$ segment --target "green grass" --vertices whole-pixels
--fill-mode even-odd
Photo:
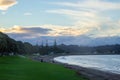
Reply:
[[[35,61],[29,60],[31,59],[16,57],[18,56],[15,56],[11,57],[0,57],[0,80],[86,80],[82,77],[78,76],[75,72],[76,71],[70,70],[65,68],[61,65],[46,63],[42,63]]]

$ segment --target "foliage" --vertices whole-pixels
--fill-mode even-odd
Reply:
[[[54,46],[48,46],[48,43],[46,43],[46,46],[40,45],[42,46],[35,45],[37,46],[34,46],[31,44],[27,42],[24,42],[24,43],[21,41],[16,41],[5,34],[4,34],[0,32],[0,54],[1,56],[6,55],[10,55],[11,53],[16,54],[26,54],[30,55],[28,54],[41,53],[39,54],[44,55],[52,53],[62,53],[63,51],[56,46],[56,41]]]
[[[119,44],[113,45],[96,46],[92,47],[83,46],[73,45],[63,45],[65,44],[57,45],[56,39],[53,46],[49,46],[47,42],[46,41],[46,45],[44,46],[43,47],[43,42],[41,46],[38,45],[34,46],[31,44],[27,42],[24,42],[24,43],[21,41],[16,41],[5,34],[4,34],[0,32],[0,56],[7,55],[11,55],[11,53],[15,55],[16,54],[25,54],[29,55],[31,54],[38,53],[42,55],[55,54],[63,54],[61,53],[70,54],[120,54],[120,46]]]
[[[93,48],[92,46],[88,47],[89,46],[85,46],[71,45],[67,45],[61,44],[63,45],[59,45],[58,47],[66,52],[69,52],[69,54],[120,54],[120,45],[119,44],[111,45],[95,46]]]

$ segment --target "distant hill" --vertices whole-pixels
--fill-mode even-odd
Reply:
[[[73,45],[88,46],[98,46],[107,45],[111,45],[120,44],[120,36],[111,36],[97,37],[93,37],[89,35],[85,35],[73,36],[64,36],[66,35],[62,36],[40,36],[32,38],[25,38],[25,36],[28,37],[28,35],[13,33],[8,33],[9,36],[17,40],[30,42],[31,44],[36,45],[37,40],[39,43],[37,44],[41,44],[43,39],[43,43],[45,43],[45,40],[48,40],[48,44],[50,45],[54,45],[53,44],[55,38],[57,40],[57,44]]]
[[[87,54],[120,54],[120,45],[119,44],[113,45],[107,45],[99,46],[91,47],[85,46],[71,45],[67,45],[61,44],[63,45],[59,45],[58,47],[63,50],[66,50],[64,51],[69,53],[67,54],[84,54],[82,55]]]
[[[59,55],[63,53],[66,54],[120,54],[120,45],[118,44],[110,45],[94,46],[87,46],[71,45],[67,45],[63,44],[59,45],[54,44],[53,46],[47,46],[49,45],[44,46],[42,45],[38,45],[34,46],[27,42],[17,41],[11,38],[7,35],[1,32],[0,33],[0,56],[7,55],[23,54],[29,54],[38,53],[44,55],[55,54],[59,53]],[[97,41],[99,42],[99,38]]]

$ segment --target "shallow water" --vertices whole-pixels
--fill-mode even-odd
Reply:
[[[101,70],[110,72],[115,73],[116,73],[120,74],[120,55],[73,55],[75,56],[71,55],[73,56],[62,56],[54,58],[54,60],[60,62],[69,64],[76,65],[84,67],[92,68]]]

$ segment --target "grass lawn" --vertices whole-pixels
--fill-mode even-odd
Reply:
[[[16,57],[18,56],[14,56],[10,57],[0,57],[0,80],[85,80],[84,78],[77,75],[76,75],[75,71],[71,70],[65,68],[61,65],[46,63],[42,63],[35,61],[29,60],[31,59]]]

